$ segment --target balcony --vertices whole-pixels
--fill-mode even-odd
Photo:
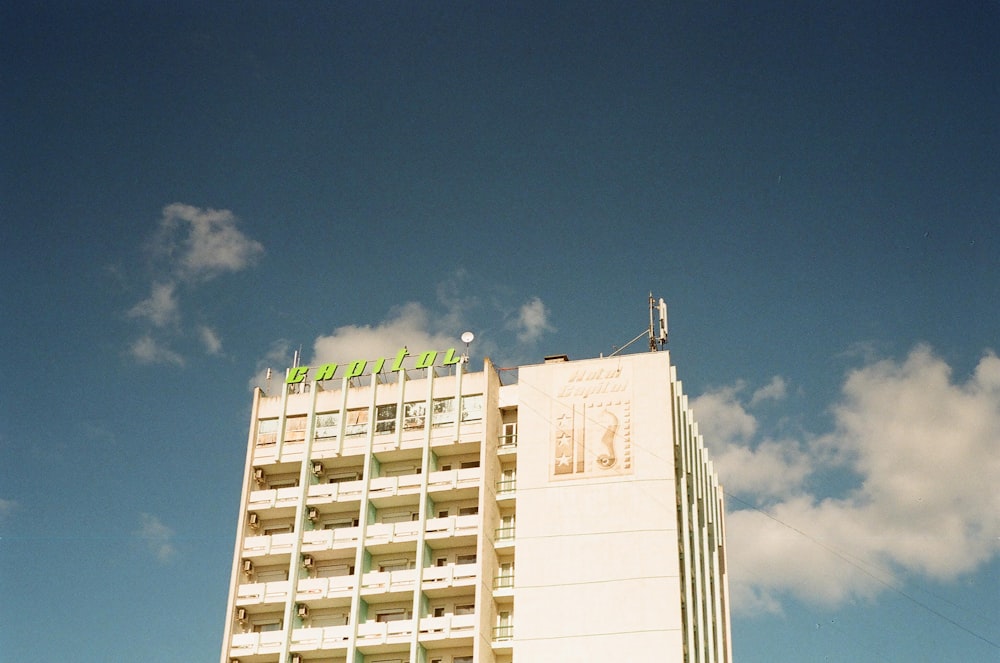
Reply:
[[[494,543],[496,547],[500,547],[502,545],[511,545],[514,543],[515,535],[515,527],[512,525],[508,525],[496,529]]]
[[[299,487],[289,487],[285,488],[252,491],[249,498],[248,511],[260,511],[270,509],[277,509],[292,515],[298,503],[301,492]],[[277,517],[286,513],[275,513]]]
[[[236,606],[245,606],[272,603],[283,603],[287,600],[290,590],[290,581],[274,581],[270,582],[245,584],[239,585],[236,600]]]
[[[473,613],[466,615],[447,615],[439,617],[427,617],[419,620],[419,642],[424,643],[436,640],[449,640],[447,646],[456,646],[464,644],[472,644],[475,634],[475,621],[476,617]],[[467,643],[455,640],[468,639]]]
[[[249,536],[244,539],[242,557],[255,558],[287,554],[291,554],[296,538],[296,534],[292,532],[278,534],[257,536]]]
[[[408,475],[380,477],[371,480],[369,488],[369,499],[373,500],[378,499],[410,495],[418,495],[420,492],[422,476],[418,474]]]
[[[361,528],[355,526],[324,530],[315,530],[303,532],[301,553],[310,553],[338,549],[353,548],[357,546],[361,535]]]
[[[494,627],[493,630],[493,642],[503,642],[512,640],[514,636],[513,625],[508,624]]]
[[[365,573],[362,579],[362,587],[361,592],[363,596],[369,596],[375,594],[388,594],[398,592],[412,592],[416,582],[416,570],[412,569],[403,570]]]
[[[293,629],[290,647],[290,652],[300,652],[322,650],[346,650],[354,628],[350,625],[342,625],[312,628],[303,628]]]
[[[428,488],[430,491],[453,490],[464,488],[478,489],[481,480],[482,472],[482,468],[478,467],[470,467],[472,468],[436,471],[429,474],[428,481]]]
[[[499,575],[494,578],[493,589],[498,592],[509,589],[513,589],[514,585],[514,575]]]
[[[258,655],[275,654],[279,653],[286,634],[281,630],[259,633],[238,633],[233,635],[230,644],[230,657],[236,659],[243,657]]]
[[[478,515],[468,515],[464,516],[453,516],[426,520],[426,540],[465,537],[469,539],[468,543],[474,543],[478,530],[480,520]],[[464,542],[458,541],[456,545]]]
[[[360,500],[364,486],[364,482],[359,480],[336,483],[316,484],[308,486],[308,492],[307,505],[317,505],[327,503],[356,501]]]
[[[370,547],[383,546],[389,546],[393,544],[408,544],[416,541],[419,533],[420,523],[416,521],[404,521],[393,523],[376,523],[367,526],[365,544]]]
[[[412,636],[415,625],[414,619],[397,620],[381,622],[371,621],[358,625],[356,644],[364,651],[370,651],[370,648],[390,644],[407,644]]]
[[[513,498],[516,492],[516,479],[510,478],[512,479],[505,479],[497,482],[496,487],[496,496],[498,500]]]
[[[479,574],[479,564],[468,564],[450,565],[424,568],[422,583],[422,589],[430,595],[436,595],[438,591],[454,587],[473,587]]]
[[[350,600],[358,577],[354,575],[345,575],[326,578],[304,578],[299,580],[297,586],[296,600],[301,602],[308,601],[313,602],[326,599],[345,599]]]

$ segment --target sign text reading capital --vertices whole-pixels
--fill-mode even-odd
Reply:
[[[341,377],[348,379],[364,375],[369,360],[356,360],[346,364],[345,373]],[[340,365],[336,363],[329,363],[315,367],[314,380],[319,381],[333,379]],[[307,366],[300,366],[287,369],[286,384],[303,383],[311,367]],[[417,356],[414,368],[418,369],[427,368],[435,365],[439,351],[424,351]],[[403,369],[403,361],[411,355],[406,348],[401,348],[392,361],[391,372],[397,372]],[[455,356],[455,348],[449,348],[444,354],[441,365],[446,366],[457,364],[462,360],[462,356]],[[371,373],[381,373],[388,358],[378,358],[374,363]]]

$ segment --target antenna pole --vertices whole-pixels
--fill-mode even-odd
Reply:
[[[654,332],[654,313],[653,313],[655,305],[652,293],[651,291],[649,294],[649,327],[648,329],[649,345],[650,352],[656,352],[656,342]]]

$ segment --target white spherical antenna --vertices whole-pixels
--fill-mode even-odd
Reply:
[[[475,336],[471,331],[465,331],[461,336],[461,340],[466,344],[470,343],[474,340]]]

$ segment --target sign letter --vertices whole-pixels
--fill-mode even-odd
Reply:
[[[298,367],[290,368],[286,380],[286,384],[300,383],[305,379],[309,366],[300,366]]]
[[[316,374],[314,378],[317,381],[322,381],[332,379],[338,366],[336,363],[329,363],[321,366],[316,369]]]

